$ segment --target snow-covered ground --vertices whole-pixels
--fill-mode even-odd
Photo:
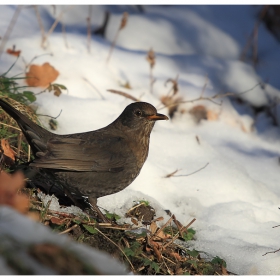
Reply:
[[[221,106],[206,100],[182,104],[172,120],[157,123],[151,136],[149,157],[137,179],[122,192],[98,199],[98,205],[120,214],[125,211],[124,206],[136,199],[155,200],[165,209],[170,209],[183,224],[187,224],[193,217],[197,219],[193,226],[197,232],[194,244],[196,249],[225,259],[228,270],[238,274],[280,274],[280,253],[261,255],[280,248],[280,228],[271,228],[280,223],[280,182],[279,164],[280,148],[279,127],[272,126],[272,120],[263,113],[255,117],[249,104],[256,106],[266,105],[270,99],[280,96],[279,62],[280,58],[279,44],[261,23],[258,32],[258,45],[259,63],[255,69],[250,62],[241,62],[239,58],[254,27],[258,9],[254,6],[144,6],[145,13],[141,13],[135,6],[93,6],[91,13],[92,30],[101,25],[105,10],[109,10],[111,15],[106,33],[106,39],[93,35],[91,39],[91,49],[89,54],[87,46],[87,18],[89,14],[88,6],[55,6],[55,16],[52,5],[39,6],[39,12],[46,31],[50,28],[56,17],[60,16],[66,30],[67,48],[60,24],[48,38],[47,49],[41,48],[41,34],[34,7],[23,7],[4,49],[15,47],[22,54],[8,75],[23,74],[26,64],[38,56],[32,63],[39,64],[48,62],[58,70],[60,74],[55,82],[66,86],[69,92],[57,97],[48,92],[37,95],[38,113],[55,116],[62,112],[57,120],[59,124],[56,133],[62,134],[80,132],[98,129],[112,122],[132,100],[106,91],[112,89],[123,91],[152,104],[158,108],[163,108],[159,98],[169,93],[171,83],[165,84],[166,80],[173,79],[178,75],[179,95],[184,101],[199,98],[208,76],[204,97],[210,97],[216,94],[248,92],[239,96],[249,103],[231,102],[225,97]],[[3,38],[15,10],[16,6],[0,6],[0,36]],[[216,117],[212,120],[202,120],[198,125],[188,112],[196,105],[203,105]],[[127,25],[120,33],[109,63],[106,62],[110,47],[118,28],[124,10],[129,13]],[[150,47],[156,52],[156,63],[152,73],[156,81],[151,95],[149,87],[149,66],[146,57]],[[1,57],[0,72],[5,73],[15,61],[15,57],[4,52]],[[193,175],[164,178],[167,174],[179,169],[175,175],[187,175],[203,167],[208,163],[206,167]],[[265,87],[255,86],[261,82],[266,82]],[[128,82],[132,89],[121,87]],[[165,107],[160,113],[169,113]],[[48,118],[41,118],[47,124]],[[39,92],[41,88],[32,90]],[[222,99],[214,99],[219,103]]]

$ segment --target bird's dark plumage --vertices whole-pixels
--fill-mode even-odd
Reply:
[[[88,132],[64,135],[58,135],[50,132],[34,123],[6,102],[0,99],[0,105],[10,116],[16,120],[31,147],[33,153],[35,158],[29,165],[33,168],[37,168],[53,175],[55,179],[59,181],[67,193],[79,198],[83,197],[87,197],[90,203],[95,204],[98,197],[100,197],[118,192],[127,187],[138,175],[148,155],[150,134],[156,121],[169,119],[164,115],[158,114],[154,106],[148,103],[142,102],[138,102],[128,105],[117,119],[106,127],[93,131]]]

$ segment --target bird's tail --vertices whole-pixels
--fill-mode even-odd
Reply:
[[[27,117],[14,108],[12,106],[2,99],[0,99],[0,105],[4,111],[12,117],[18,124],[31,148],[35,156],[37,152],[45,152],[47,148],[46,143],[47,139],[51,137],[52,133],[41,127],[35,123],[33,122]]]

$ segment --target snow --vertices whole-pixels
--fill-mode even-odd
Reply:
[[[121,275],[128,274],[127,268],[113,258],[107,253],[101,252],[98,250],[77,242],[75,242],[66,235],[61,235],[54,233],[51,229],[24,216],[18,213],[13,209],[7,206],[0,206],[0,212],[1,216],[0,223],[1,250],[2,250],[0,258],[0,275],[14,275],[18,272],[15,268],[15,265],[7,265],[8,260],[20,260],[18,263],[23,272],[27,270],[36,275],[53,275],[58,274],[57,268],[52,269],[41,263],[36,257],[32,257],[29,250],[32,246],[50,244],[58,246],[62,249],[74,254],[84,264],[97,271],[101,274]]]
[[[267,252],[280,248],[279,228],[272,228],[280,223],[279,157],[280,153],[279,127],[273,126],[271,118],[261,112],[256,118],[250,104],[256,107],[265,105],[275,97],[279,97],[280,81],[278,77],[280,53],[279,44],[263,25],[259,26],[258,41],[259,63],[256,68],[248,61],[241,62],[239,58],[256,22],[257,6],[234,6],[144,6],[145,13],[141,13],[133,6],[92,6],[92,30],[102,24],[104,11],[108,9],[112,12],[105,39],[92,35],[90,54],[87,49],[87,26],[88,6],[56,6],[56,17],[64,10],[62,20],[66,27],[67,48],[59,25],[49,37],[46,49],[41,48],[41,34],[33,7],[22,10],[5,48],[10,48],[14,45],[23,52],[8,76],[23,74],[26,64],[38,56],[32,63],[41,64],[48,62],[61,73],[55,82],[66,86],[68,91],[57,97],[48,92],[37,95],[38,114],[57,116],[62,109],[56,133],[61,134],[80,132],[98,129],[112,122],[132,101],[106,91],[112,89],[123,91],[152,104],[158,108],[163,108],[159,98],[169,92],[171,84],[164,85],[167,79],[175,79],[178,74],[179,94],[184,100],[191,100],[199,97],[207,80],[204,97],[231,92],[249,103],[240,103],[224,98],[221,106],[205,100],[182,104],[172,120],[157,122],[151,136],[149,157],[136,180],[122,192],[98,199],[98,205],[119,215],[132,206],[133,201],[144,199],[149,201],[156,209],[158,216],[165,215],[162,209],[168,209],[185,225],[195,218],[196,241],[189,243],[197,249],[226,260],[229,271],[239,274],[279,274],[280,253],[261,256]],[[197,124],[188,112],[194,105],[203,105],[219,117],[215,120],[203,120]],[[106,63],[111,43],[118,28],[123,11],[129,12],[128,24],[120,33],[109,63]],[[156,79],[152,95],[149,90],[149,67],[146,57],[150,47],[156,52],[156,63],[152,73]],[[46,30],[50,28],[55,18],[51,4],[38,7]],[[2,6],[0,12],[2,20],[0,24],[1,35],[5,32],[15,9],[15,6]],[[4,53],[1,57],[0,72],[5,73],[15,61],[14,57]],[[193,175],[165,178],[166,175],[178,169],[177,175],[187,175],[207,165],[206,167]],[[127,81],[131,85],[131,90],[122,87]],[[47,126],[48,118],[41,117],[43,124]],[[255,86],[262,81],[266,87]],[[164,114],[168,113],[165,108],[158,111]],[[31,89],[37,93],[43,89]],[[214,101],[220,104],[221,98]]]

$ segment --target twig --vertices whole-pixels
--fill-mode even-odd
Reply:
[[[8,127],[12,128],[16,130],[20,131],[22,130],[17,127],[12,126],[2,122],[0,122],[0,124],[1,124]]]
[[[127,93],[125,93],[121,91],[109,89],[110,90],[106,90],[112,93],[118,94],[132,100],[138,102],[136,101],[140,101],[140,100]]]
[[[124,11],[123,16],[121,20],[121,23],[114,38],[110,48],[108,56],[106,62],[107,65],[109,61],[114,48],[116,43],[116,41],[120,32],[124,27],[125,29],[126,23],[127,25],[128,14],[129,13],[125,12]]]
[[[204,95],[204,93],[209,80],[208,75],[206,75],[205,78],[205,82],[200,95],[201,99]]]
[[[153,84],[155,83],[155,79],[153,77],[153,68],[155,64],[156,60],[155,59],[155,54],[152,48],[151,48],[148,53],[146,58],[150,66],[150,93],[153,94]]]
[[[29,144],[28,146],[28,158],[27,156],[28,163],[30,161],[31,153],[31,149]]]
[[[79,225],[76,224],[71,227],[57,234],[59,234],[59,235],[67,233],[71,231]]]
[[[38,8],[38,7],[39,6],[35,5],[33,6],[35,11],[36,15],[38,21],[42,36],[42,40],[44,40],[45,36],[45,31],[42,21]]]
[[[64,13],[71,8],[73,7],[71,6],[70,6],[66,9],[61,11],[61,12],[54,22],[53,24],[47,33],[42,40],[41,45],[42,48],[45,48],[45,45],[44,45],[48,38],[52,33],[59,22],[63,15],[63,13]]]
[[[257,49],[258,31],[259,25],[260,25],[262,20],[268,11],[269,5],[265,5],[262,9],[259,17],[255,23],[254,26],[253,30],[246,43],[240,56],[240,60],[243,61],[245,60],[246,53],[247,53],[251,45],[253,49],[253,58],[254,66],[256,66],[257,62]]]
[[[163,246],[163,250],[164,249],[174,242],[179,236],[179,231],[168,243]],[[189,228],[192,223],[194,223],[196,219],[194,218],[188,225],[182,228],[181,229],[182,233],[187,229]]]
[[[157,109],[159,110],[181,104],[188,103],[192,103],[201,100],[206,100],[211,102],[217,105],[221,106],[222,105],[222,101],[220,104],[212,100],[214,99],[221,98],[229,96],[239,96],[251,91],[258,86],[262,86],[262,83],[258,83],[251,88],[243,92],[237,93],[230,93],[230,92],[223,94],[216,94],[211,97],[205,97],[201,96],[197,98],[190,100],[184,100],[177,102],[172,103],[159,108]]]
[[[97,228],[95,228],[100,234],[113,244],[120,250],[125,257],[129,263],[132,269],[132,271],[135,271],[135,269],[133,265],[122,249],[112,240],[103,233]]]
[[[27,69],[31,64],[34,60],[42,56],[48,55],[52,56],[54,54],[50,53],[45,53],[47,54],[37,55],[39,56],[34,56],[28,64],[24,61],[25,67],[25,74],[27,70]]]
[[[7,29],[1,41],[0,48],[0,59],[2,54],[7,41],[8,41],[10,35],[14,27],[18,17],[20,13],[23,8],[23,6],[22,5],[18,5],[15,11]]]
[[[174,174],[176,174],[179,170],[180,169],[176,169],[174,172],[170,173],[163,178],[168,178],[174,176]]]
[[[145,203],[143,202],[141,203],[140,203],[131,208],[127,211],[127,214],[133,210],[141,206],[141,205],[145,205]]]
[[[64,40],[65,44],[65,46],[68,50],[69,47],[68,46],[66,34],[66,31],[64,23],[61,21],[61,28]]]
[[[183,175],[175,175],[172,177],[177,177],[188,176],[192,175],[198,172],[207,167],[209,163],[206,164],[206,165],[199,169],[189,174]]]
[[[280,248],[278,249],[277,250],[268,252],[262,255],[263,256],[268,255],[266,254],[276,253],[280,251]]]
[[[177,264],[168,258],[164,256],[162,257],[167,260],[173,264],[175,265]]]
[[[167,222],[156,232],[151,236],[153,237],[154,236],[158,236],[159,233],[163,231],[164,227],[165,229],[167,225],[171,223],[172,218],[173,219],[172,215]]]
[[[21,156],[20,155],[21,146],[22,138],[23,135],[21,131],[20,132],[18,136],[18,140],[17,153],[17,157]]]
[[[37,114],[37,116],[43,116],[48,117],[53,119],[57,119],[61,114],[62,113],[62,109],[61,109],[59,114],[55,117],[54,117],[47,115],[41,114]]]
[[[183,237],[183,233],[182,229],[183,227],[179,221],[178,222],[174,214],[172,215],[173,219],[173,220],[177,227],[181,237]]]
[[[173,89],[173,96],[176,95],[179,90],[178,85],[178,81],[179,75],[178,73],[175,79],[168,79],[165,83],[165,87],[169,81],[170,82],[173,84],[173,85],[167,94],[166,97],[170,96],[169,95],[172,91]]]
[[[90,54],[91,50],[91,21],[92,7],[93,6],[89,5],[89,14],[87,18],[87,40],[88,38],[87,43],[88,51]]]
[[[99,90],[86,78],[84,77],[81,78],[88,83],[92,88],[96,90],[99,95],[100,95],[103,100],[105,100],[104,96],[103,96]]]

